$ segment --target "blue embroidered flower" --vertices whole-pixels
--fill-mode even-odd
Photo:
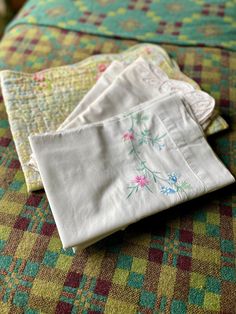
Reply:
[[[131,125],[129,129],[124,133],[123,137],[124,141],[128,142],[130,146],[129,154],[132,154],[135,158],[138,164],[137,168],[138,175],[132,180],[132,184],[128,185],[129,192],[127,198],[129,198],[135,191],[135,193],[144,188],[149,191],[153,193],[152,185],[157,184],[160,188],[160,192],[165,195],[169,195],[174,194],[180,192],[185,192],[185,188],[186,190],[192,187],[186,182],[179,182],[178,180],[180,176],[173,172],[163,175],[158,171],[153,170],[142,157],[142,155],[138,149],[145,144],[162,151],[162,148],[166,146],[162,141],[166,134],[152,136],[150,130],[141,128],[141,124],[149,118],[139,113],[135,115],[129,114],[125,117],[130,116],[131,120]],[[166,184],[164,185],[160,187],[161,184]]]
[[[163,186],[160,188],[160,192],[165,195],[173,194],[176,193],[176,189],[175,191],[174,189],[170,187]]]
[[[170,173],[172,174],[168,174],[168,179],[170,180],[168,180],[170,184],[176,184],[178,180],[178,177],[176,173]]]

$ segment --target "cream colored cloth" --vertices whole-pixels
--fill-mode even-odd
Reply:
[[[181,97],[186,100],[186,102],[190,107],[198,122],[203,126],[211,116],[213,112],[215,104],[214,100],[211,96],[204,92],[196,89],[188,83],[169,79],[167,75],[159,68],[153,65],[141,57],[125,68],[124,64],[117,62],[113,63],[82,101],[68,117],[59,130],[66,130],[79,127],[84,124],[91,123],[104,120],[112,116],[123,112],[138,104],[156,97],[173,92],[178,92]],[[33,155],[30,164],[37,170],[37,164]],[[117,73],[116,77],[114,79],[114,73]],[[90,103],[94,98],[94,102]]]
[[[173,93],[142,103],[143,99],[136,99],[140,105],[133,107],[129,110],[128,104],[121,107],[128,111],[104,121],[86,125],[75,130],[62,131],[51,134],[34,135],[30,137],[30,143],[38,164],[44,186],[58,229],[64,248],[75,246],[82,249],[129,224],[133,223],[143,218],[178,204],[215,190],[234,182],[234,178],[215,155],[205,139],[202,129],[196,121],[196,118],[183,96]],[[131,85],[121,85],[120,97],[116,99],[118,105],[129,100],[128,95],[131,90]],[[96,106],[96,113],[100,116],[100,108]],[[139,75],[141,82],[143,77]],[[85,123],[87,119],[83,116]]]
[[[71,121],[77,117],[80,113],[87,109],[89,105],[95,101],[110,85],[113,81],[125,68],[125,64],[117,61],[113,61],[108,67],[95,84],[91,89],[84,97],[71,113],[60,126],[57,130],[67,129],[67,128]]]
[[[130,65],[125,68],[123,64],[117,62],[111,66],[111,70],[107,69],[109,80],[106,79],[105,72],[103,77],[95,85],[91,91],[82,101],[69,116],[58,130],[76,128],[85,122],[89,123],[99,121],[121,112],[127,108],[134,105],[139,101],[145,101],[153,98],[157,96],[173,92],[178,92],[187,102],[191,107],[199,123],[200,123],[204,129],[214,110],[215,102],[213,98],[208,94],[200,90],[195,89],[193,86],[186,82],[170,79],[165,72],[156,66],[140,57]],[[127,84],[130,88],[128,91],[126,88]],[[100,94],[103,87],[104,93]],[[124,94],[119,90],[124,89]],[[119,100],[120,105],[116,105]]]

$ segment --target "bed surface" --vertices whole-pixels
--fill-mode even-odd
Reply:
[[[200,198],[151,217],[129,227],[123,232],[119,232],[75,255],[71,250],[63,250],[46,197],[43,192],[28,194],[12,138],[3,102],[0,105],[0,303],[1,313],[127,313],[233,313],[236,298],[235,291],[236,188],[235,184],[222,190]],[[74,63],[94,54],[122,51],[138,42],[133,39],[122,39],[93,35],[58,27],[25,23],[13,24],[0,43],[0,68],[20,71],[33,72],[50,67]],[[225,165],[236,175],[236,53],[232,49],[166,44],[162,45],[180,66],[182,71],[198,82],[204,90],[210,93],[216,100],[217,107],[230,125],[230,129],[209,138],[209,142]]]

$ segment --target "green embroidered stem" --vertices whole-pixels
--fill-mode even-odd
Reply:
[[[133,185],[127,186],[130,191],[127,197],[128,199],[135,191],[135,193],[139,191],[139,189],[146,188],[149,192],[153,193],[152,189],[149,187],[150,182],[149,178],[151,178],[154,183],[158,183],[160,188],[160,192],[165,195],[176,194],[174,193],[182,192],[186,194],[185,190],[192,187],[185,181],[181,182],[178,181],[179,175],[174,172],[168,174],[166,179],[160,176],[160,172],[154,171],[147,166],[147,162],[140,157],[140,153],[136,147],[144,144],[148,144],[152,146],[157,145],[160,151],[165,144],[159,143],[161,139],[167,135],[165,134],[158,136],[152,137],[148,129],[146,129],[139,132],[134,130],[135,120],[137,125],[140,125],[143,121],[147,120],[147,116],[143,116],[139,112],[135,117],[131,114],[127,115],[131,117],[131,126],[128,131],[123,135],[123,139],[126,141],[128,140],[131,144],[131,149],[129,154],[133,154],[135,158],[139,164],[137,171],[142,172],[144,175],[138,175],[131,181]],[[164,182],[166,183],[160,186],[160,181]],[[135,141],[139,142],[135,146]]]
[[[137,185],[135,186],[131,186],[127,188],[131,189],[131,191],[128,195],[127,198],[129,198],[135,190],[136,193],[138,190],[138,186]]]
[[[136,158],[140,163],[141,169],[137,169],[140,171],[146,170],[147,172],[151,173],[153,179],[156,184],[157,180],[157,179],[167,182],[168,180],[161,177],[157,175],[158,172],[152,170],[146,165],[146,161],[142,160],[139,155],[139,154],[136,149],[134,144],[132,140],[131,142],[132,150],[131,149],[130,153],[134,153],[134,154]]]

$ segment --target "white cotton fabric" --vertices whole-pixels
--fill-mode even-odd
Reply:
[[[181,97],[186,100],[199,123],[204,126],[206,122],[211,116],[214,110],[215,102],[213,98],[208,94],[200,90],[196,90],[193,86],[185,82],[169,79],[166,73],[156,66],[152,65],[141,57],[126,67],[119,62],[115,62],[115,65],[112,64],[108,74],[108,78],[104,75],[101,80],[93,88],[90,94],[84,98],[62,125],[59,130],[78,128],[81,124],[101,121],[107,118],[120,113],[140,103],[159,96],[173,92],[178,92]],[[96,99],[92,102],[89,102],[93,99]],[[103,88],[103,93],[100,92]]]
[[[204,92],[199,90],[195,90],[193,86],[185,82],[174,80],[170,80],[166,74],[159,68],[153,65],[140,57],[130,65],[126,66],[120,62],[114,61],[91,90],[68,117],[58,130],[67,130],[80,127],[82,125],[89,123],[98,122],[130,109],[130,108],[155,97],[176,92],[183,98],[190,107],[197,120],[203,128],[207,125],[206,123],[210,118],[214,110],[215,102],[211,96]],[[37,164],[32,154],[30,164],[37,171]]]
[[[194,105],[190,105],[183,95],[176,92],[166,95],[160,95],[157,87],[155,74],[145,75],[146,66],[136,63],[137,67],[131,66],[132,71],[128,74],[127,70],[113,82],[119,86],[119,94],[111,85],[108,89],[113,92],[101,95],[96,106],[89,106],[85,112],[77,117],[76,125],[81,125],[77,129],[33,136],[30,137],[30,143],[37,162],[43,183],[58,229],[61,240],[64,248],[76,246],[81,249],[124,227],[145,217],[151,215],[178,204],[215,190],[234,182],[234,178],[216,156],[208,144],[199,123]],[[103,117],[109,117],[116,112],[121,113],[105,121]]]
[[[58,131],[74,128],[74,124],[73,120],[76,120],[77,116],[86,110],[89,106],[92,103],[109,87],[115,78],[117,76],[124,70],[126,66],[122,63],[117,61],[113,61],[106,70],[101,76],[96,83],[90,90],[83,98],[81,101],[64,121],[60,126],[58,129]],[[33,154],[31,154],[31,157],[29,162],[29,166],[38,172],[38,170],[37,163]]]
[[[115,78],[117,76],[124,70],[126,66],[121,62],[117,61],[113,61],[103,74],[101,76],[96,83],[90,90],[83,98],[81,101],[71,113],[60,126],[58,130],[67,129],[68,124],[82,112],[92,103],[108,88]]]

